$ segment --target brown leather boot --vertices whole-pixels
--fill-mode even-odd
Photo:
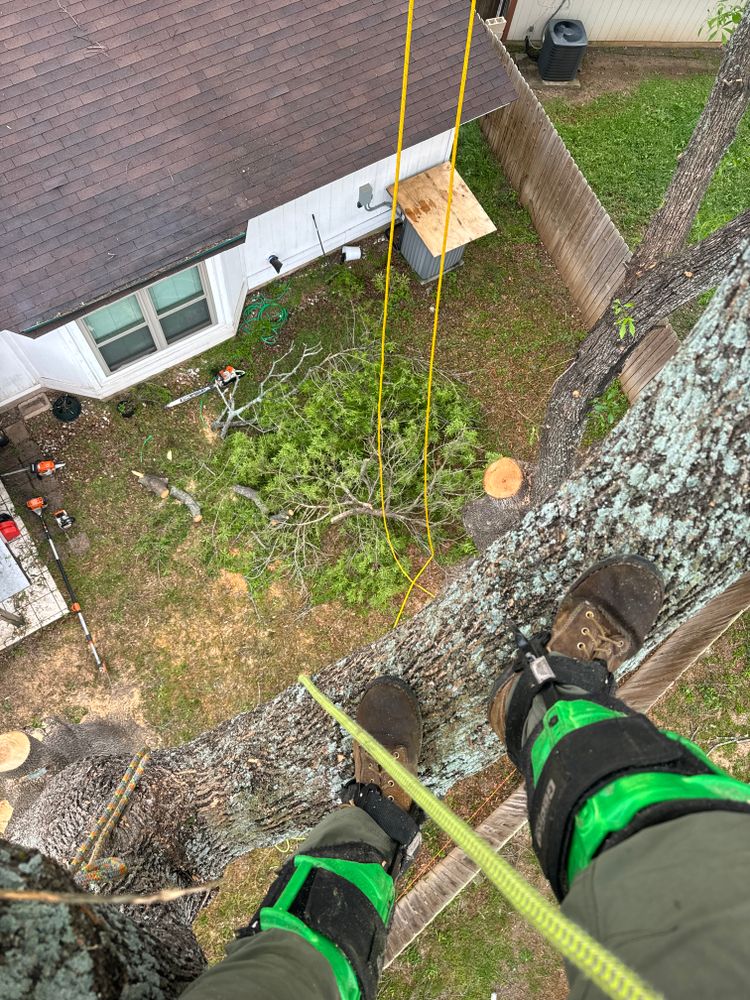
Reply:
[[[610,557],[595,564],[581,575],[563,598],[554,621],[548,651],[583,660],[603,660],[612,673],[640,649],[662,606],[664,595],[662,579],[655,565],[645,558],[635,555]]]
[[[381,743],[397,760],[416,776],[422,737],[422,721],[417,699],[411,687],[399,677],[381,676],[374,679],[366,688],[356,714],[357,722]],[[412,799],[382,769],[373,758],[355,742],[354,749],[355,781],[364,784],[373,784],[379,787],[384,795],[405,811],[410,810]]]
[[[585,661],[602,660],[611,673],[637,652],[654,623],[663,603],[664,591],[661,577],[654,563],[638,555],[612,556],[595,564],[582,574],[564,596],[552,626],[552,632],[547,647],[549,653],[557,653],[573,659]],[[518,675],[507,669],[499,677],[491,690],[488,717],[493,729],[501,740],[505,742],[505,722],[509,698]]]

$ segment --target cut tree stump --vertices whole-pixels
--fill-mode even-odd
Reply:
[[[523,471],[517,462],[508,457],[502,457],[489,465],[484,472],[483,485],[486,494],[496,499],[506,499],[517,495],[523,487],[524,483]]]
[[[31,750],[31,739],[21,731],[10,731],[0,735],[0,772],[12,772],[18,770],[28,758]]]

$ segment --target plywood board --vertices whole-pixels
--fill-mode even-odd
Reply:
[[[447,204],[450,164],[446,162],[399,182],[398,204],[432,256],[437,257],[441,254]],[[495,226],[457,171],[454,176],[453,195],[446,253],[497,230]],[[393,195],[393,184],[387,190]]]

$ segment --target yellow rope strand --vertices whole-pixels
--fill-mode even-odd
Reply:
[[[635,973],[585,931],[562,914],[558,907],[551,904],[528,883],[462,820],[426,788],[368,733],[324,695],[307,675],[300,675],[298,679],[321,707],[341,725],[480,869],[524,919],[542,935],[561,955],[582,972],[612,1000],[665,1000]]]
[[[428,452],[434,366],[447,245],[449,234],[456,161],[460,128],[469,64],[476,5],[476,0],[471,1],[460,85],[455,120],[448,186],[447,200],[435,301],[433,326],[428,371],[425,424],[423,454],[423,500],[426,531],[429,550],[429,557],[411,581],[394,623],[394,628],[399,622],[414,586],[418,584],[419,579],[434,559],[435,553],[431,532],[429,513],[428,484]]]
[[[409,593],[416,583],[403,565],[395,551],[388,524],[385,501],[384,476],[382,453],[382,410],[385,364],[386,340],[391,273],[400,171],[407,97],[410,56],[415,0],[409,0],[404,49],[404,57],[395,168],[395,178],[393,192],[386,268],[385,275],[383,313],[381,332],[380,364],[377,411],[377,446],[381,511],[383,525],[388,545],[396,565],[410,583]],[[420,590],[432,597],[435,595],[417,583]]]

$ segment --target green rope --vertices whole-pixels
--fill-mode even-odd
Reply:
[[[149,434],[144,440],[141,445],[140,450],[140,459],[141,465],[143,462],[143,455],[145,446],[151,441],[153,440],[153,435]]]
[[[256,324],[261,323],[271,331],[260,335],[260,340],[270,346],[277,343],[278,335],[288,318],[290,312],[276,299],[267,298],[261,293],[256,293],[243,310],[238,330],[239,335],[249,335]],[[286,294],[286,286],[279,298]]]
[[[307,675],[300,675],[298,679],[322,708],[339,723],[481,870],[525,920],[533,927],[567,960],[582,972],[609,997],[619,1000],[663,1000],[663,996],[647,986],[640,977],[580,927],[571,921],[529,884],[462,820],[426,788],[368,733],[324,695]]]

